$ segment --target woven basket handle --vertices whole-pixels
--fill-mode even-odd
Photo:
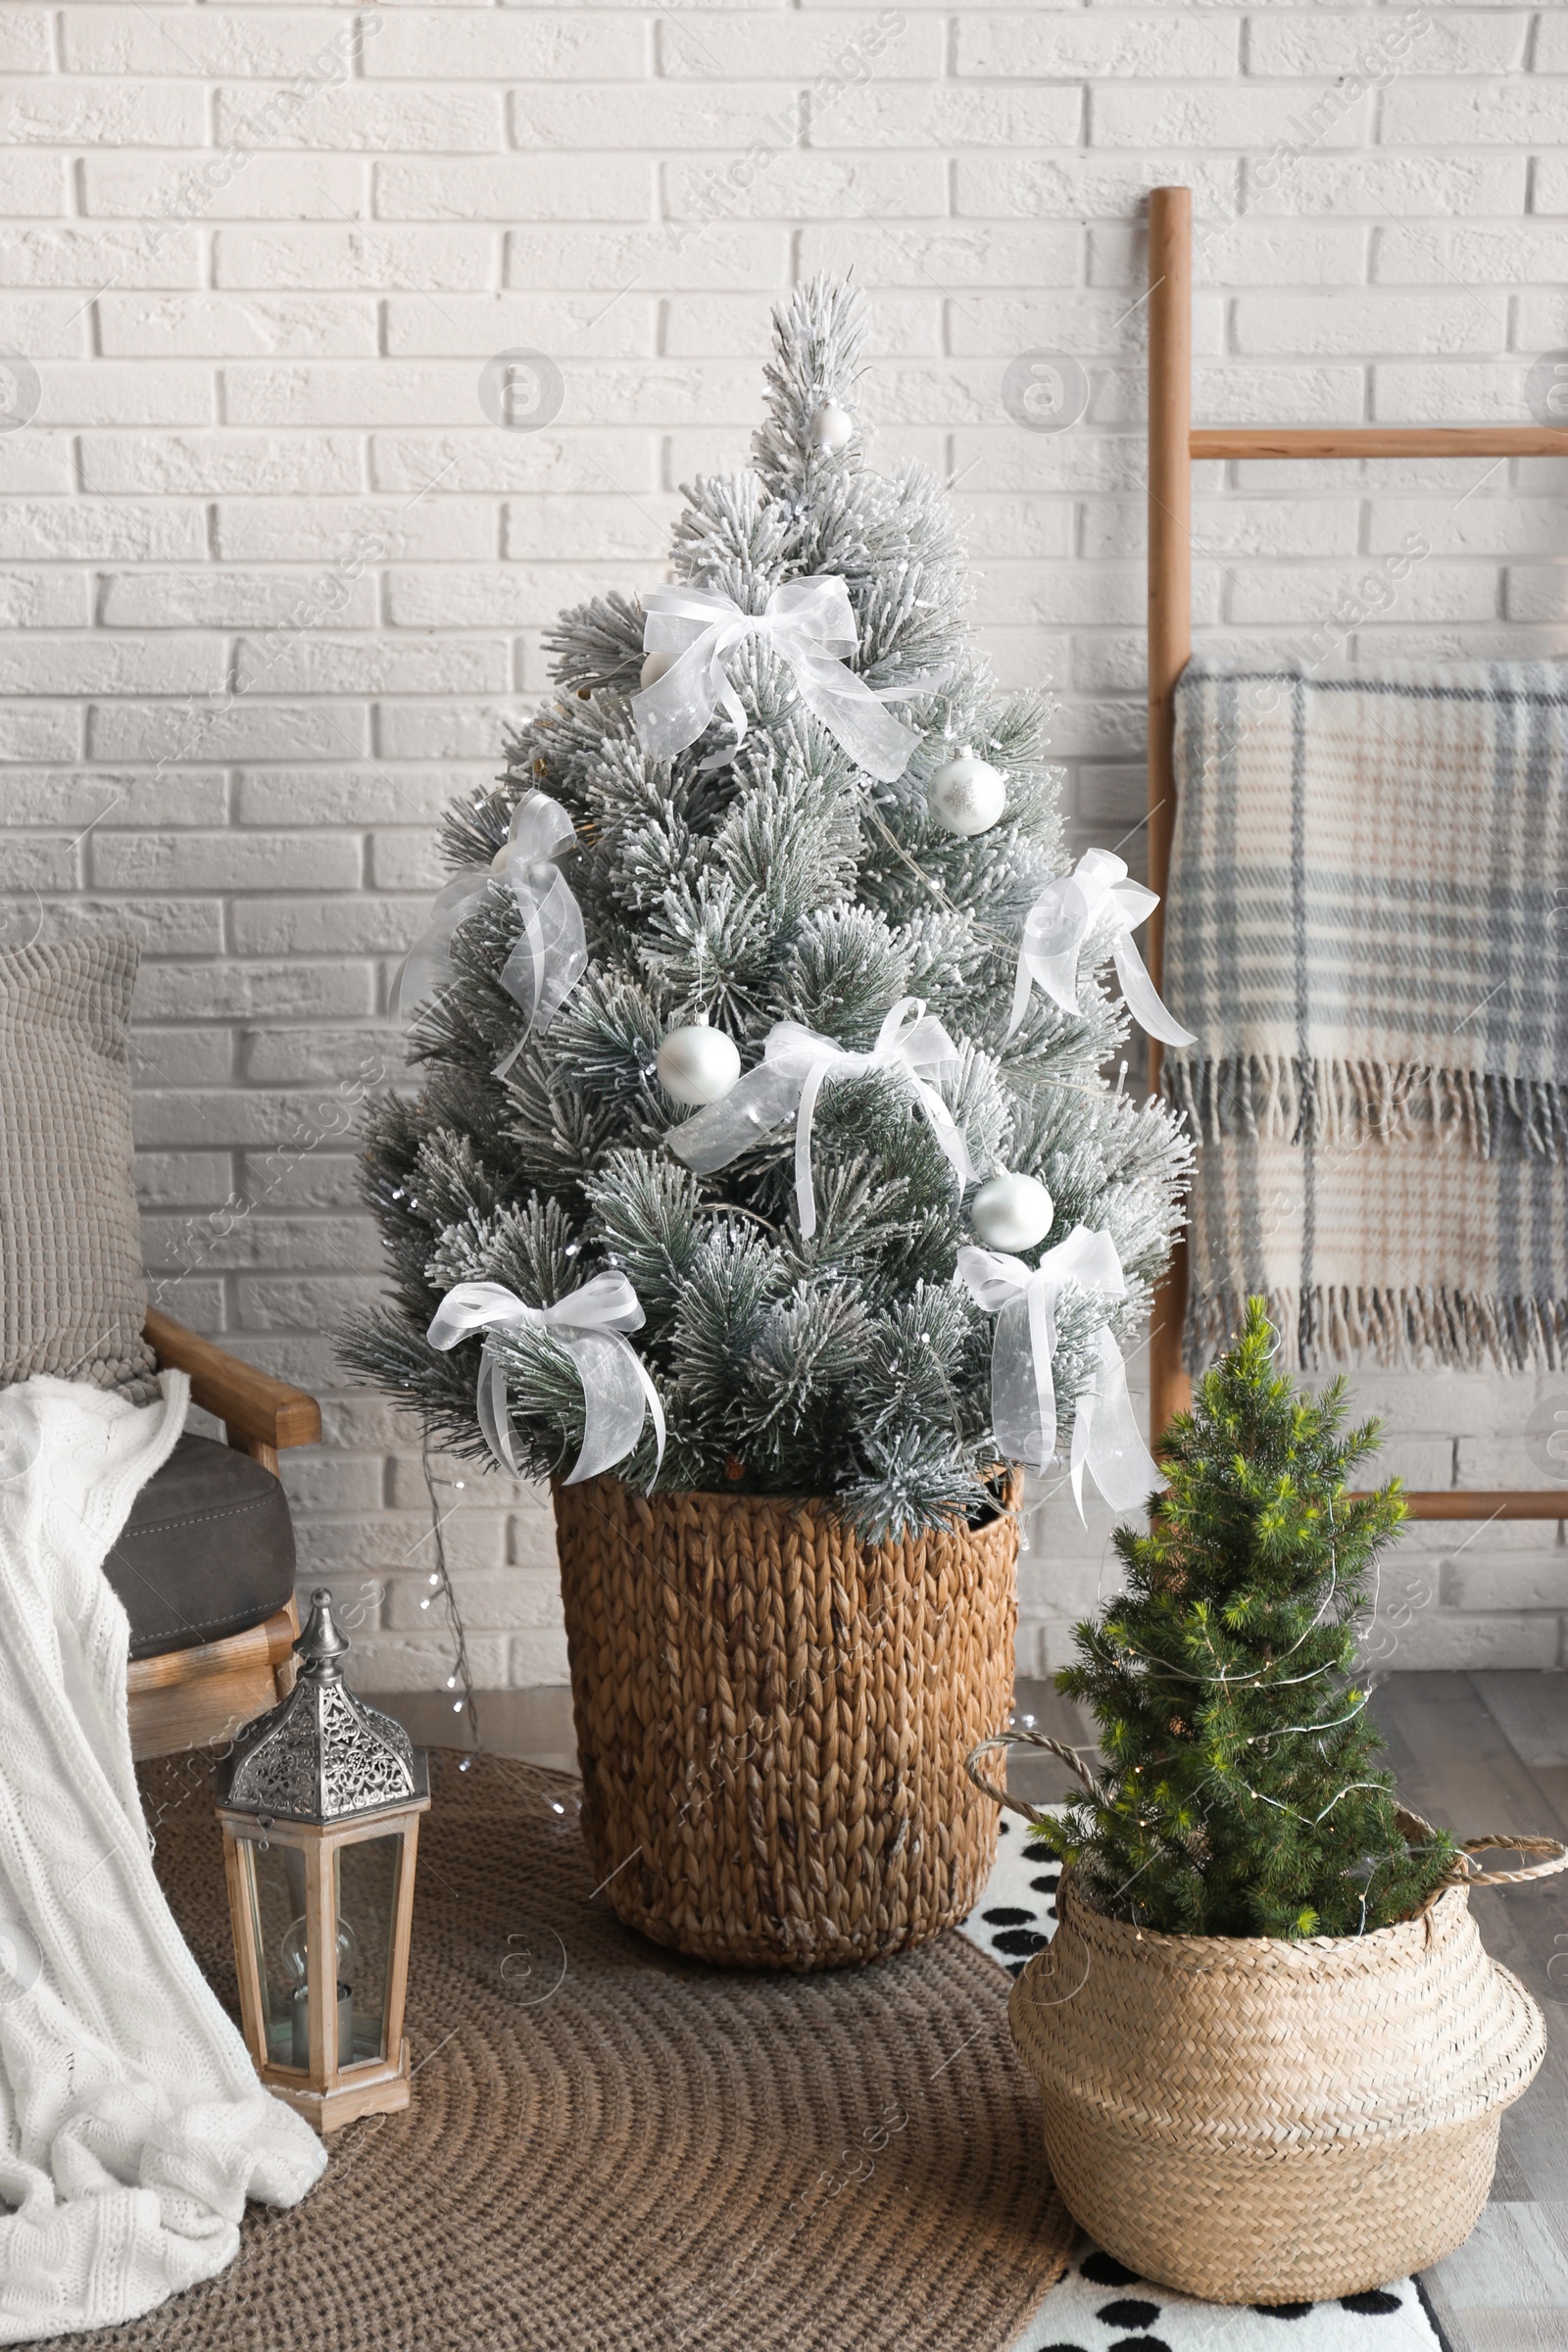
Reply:
[[[1544,1837],[1519,1837],[1490,1835],[1463,1841],[1459,1862],[1453,1874],[1453,1883],[1463,1883],[1473,1886],[1496,1886],[1516,1884],[1552,1875],[1568,1868],[1568,1845],[1559,1839]],[[1523,1853],[1543,1853],[1550,1858],[1520,1869],[1504,1871],[1483,1871],[1476,1869],[1469,1859],[1472,1853],[1494,1848]]]
[[[1046,1750],[1066,1763],[1093,1798],[1104,1803],[1106,1792],[1074,1749],[1034,1731],[1019,1728],[1006,1730],[977,1744],[966,1757],[966,1773],[974,1786],[999,1805],[1021,1816],[1037,1828],[1055,1826],[1054,1816],[1042,1814],[1022,1800],[1014,1799],[989,1782],[977,1768],[978,1760],[987,1754],[1016,1745],[1031,1745]]]
[[[1518,1884],[1558,1873],[1568,1867],[1568,1845],[1555,1838],[1490,1835],[1463,1840],[1455,1866],[1439,1885],[1494,1886]],[[1514,1871],[1485,1872],[1476,1869],[1469,1858],[1474,1853],[1494,1849],[1545,1854],[1548,1859]],[[1412,1829],[1420,1837],[1430,1838],[1436,1835],[1431,1824],[1405,1807],[1398,1808],[1396,1818],[1407,1838]]]

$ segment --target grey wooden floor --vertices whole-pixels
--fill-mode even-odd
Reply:
[[[1568,1873],[1527,1887],[1477,1891],[1471,1900],[1489,1949],[1526,1984],[1542,2005],[1548,2029],[1548,2057],[1531,2089],[1503,2116],[1499,2161],[1490,2203],[1468,2243],[1425,2276],[1423,2284],[1451,2352],[1568,2352]],[[1405,1801],[1462,1837],[1538,1831],[1568,1838],[1568,1674],[1516,1672],[1410,1673],[1388,1676],[1373,1703]],[[485,1745],[571,1772],[576,1767],[568,1692],[554,1689],[480,1695]],[[1017,1715],[1069,1744],[1091,1746],[1093,1731],[1049,1684],[1019,1682]],[[452,1739],[451,1703],[440,1693],[380,1699],[423,1742]],[[1068,1793],[1070,1776],[1049,1759],[1031,1759],[1010,1774],[1013,1789],[1040,1802]]]

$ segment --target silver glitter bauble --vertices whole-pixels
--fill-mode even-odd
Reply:
[[[1007,794],[1003,773],[966,747],[935,771],[928,784],[928,801],[932,815],[944,828],[960,837],[973,837],[991,828],[1003,814]]]

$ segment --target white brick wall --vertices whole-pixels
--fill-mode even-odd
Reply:
[[[950,474],[977,567],[979,621],[1004,679],[1054,685],[1079,842],[1122,837],[1142,814],[1142,196],[1162,179],[1193,183],[1204,231],[1195,321],[1200,415],[1263,421],[1522,417],[1529,358],[1568,339],[1568,10],[1033,3],[1001,11],[660,1],[648,6],[120,4],[0,11],[0,339],[37,368],[37,415],[0,437],[0,902],[12,926],[116,907],[143,936],[138,1113],[148,1257],[172,1310],[324,1394],[327,1447],[288,1468],[306,1563],[349,1593],[379,1684],[438,1683],[446,1654],[425,1611],[423,1481],[393,1414],[335,1374],[329,1331],[376,1284],[375,1247],[356,1209],[349,1127],[366,1076],[395,1062],[386,983],[435,882],[430,826],[447,795],[494,773],[502,723],[546,685],[540,634],[565,602],[657,579],[681,478],[744,460],[771,296],[803,271],[851,266],[876,302],[870,394],[885,458],[913,453]],[[1200,468],[1194,612],[1209,644],[1278,643],[1323,622],[1408,529],[1434,551],[1348,651],[1561,651],[1564,641],[1562,468],[1532,464]],[[1425,1530],[1408,1545],[1386,1630],[1399,1664],[1567,1664],[1568,1558],[1556,1527]],[[546,1512],[471,1478],[447,1528],[482,1682],[537,1682],[564,1669]],[[1422,1484],[1539,1476],[1520,1433],[1537,1398],[1528,1382],[1384,1378],[1362,1386],[1394,1424],[1393,1459]],[[1106,1570],[1108,1514],[1092,1505],[1087,1536],[1058,1498],[1037,1512],[1024,1576],[1023,1666],[1053,1664]],[[1086,421],[1056,436],[1012,423],[999,396],[1004,363],[1037,347],[1077,355],[1093,385]],[[548,352],[565,383],[561,414],[537,433],[493,428],[477,401],[482,360],[514,345]]]

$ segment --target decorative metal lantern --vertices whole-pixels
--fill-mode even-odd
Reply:
[[[360,2115],[403,2108],[410,2100],[410,2064],[403,2025],[418,1821],[429,1804],[426,1762],[398,1722],[355,1697],[342,1678],[347,1642],[332,1616],[330,1593],[314,1591],[310,1617],[297,1644],[300,1667],[291,1694],[245,1730],[220,1774],[219,1801],[245,2034],[263,2082],[325,2133]]]

